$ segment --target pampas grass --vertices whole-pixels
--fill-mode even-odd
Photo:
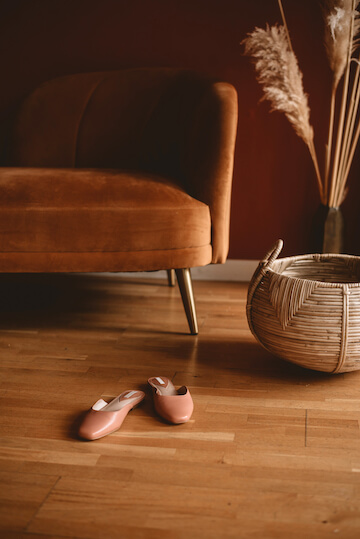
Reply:
[[[334,207],[340,206],[346,195],[345,187],[353,157],[359,136],[358,131],[355,127],[359,106],[359,94],[358,90],[360,70],[358,66],[352,81],[350,80],[351,70],[354,60],[353,56],[358,47],[358,36],[360,28],[359,13],[356,9],[359,4],[359,0],[327,0],[324,9],[324,16],[326,21],[325,30],[325,41],[329,64],[333,74],[328,143],[326,148],[325,177],[328,205]],[[343,77],[342,95],[337,129],[330,185],[328,180],[331,164],[333,135],[336,98],[338,85]]]
[[[274,26],[270,27],[267,25],[266,29],[256,28],[245,41],[245,53],[253,57],[258,82],[261,84],[264,94],[263,99],[269,100],[272,106],[271,111],[279,111],[284,113],[297,134],[308,146],[317,174],[319,189],[322,197],[322,184],[314,144],[314,133],[310,121],[310,111],[307,96],[303,90],[302,75],[296,57],[292,49],[286,28],[282,26]]]
[[[347,60],[349,52],[349,41],[353,16],[353,0],[326,0],[323,10],[325,24],[324,41],[330,67],[333,72],[333,85],[336,90],[338,84],[344,73],[347,64]]]
[[[324,39],[327,56],[332,74],[332,81],[328,136],[325,151],[324,170],[320,171],[314,143],[314,131],[310,121],[310,110],[307,97],[303,88],[303,77],[293,50],[281,0],[278,0],[283,24],[264,28],[256,28],[244,41],[246,54],[253,58],[257,79],[262,87],[265,99],[271,102],[271,111],[276,110],[285,114],[297,134],[307,145],[314,165],[321,202],[330,207],[339,207],[343,201],[346,194],[346,183],[360,134],[359,106],[360,98],[360,58],[354,57],[359,47],[360,15],[357,9],[360,0],[324,0],[323,13],[325,30]],[[339,90],[342,82],[341,95]]]

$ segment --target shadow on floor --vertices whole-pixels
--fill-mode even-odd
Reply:
[[[0,328],[5,329],[22,329],[51,328],[71,324],[72,328],[76,326],[76,316],[93,314],[95,324],[97,313],[101,317],[102,313],[108,313],[112,306],[118,306],[122,304],[118,301],[123,297],[126,301],[126,286],[131,282],[133,287],[135,282],[128,277],[118,279],[112,274],[102,274],[101,278],[95,274],[0,274]],[[135,286],[140,286],[168,287],[167,281],[158,279],[136,279]]]
[[[133,287],[135,283],[127,278],[115,280],[113,276],[99,278],[91,274],[0,274],[0,329],[7,330],[50,329],[59,327],[73,329],[81,329],[85,326],[89,332],[98,326],[103,330],[119,333],[118,320],[112,310],[127,299],[129,282]],[[140,323],[139,327],[134,323],[126,338],[133,341],[142,336],[139,343],[142,349],[151,353],[160,351],[169,357],[169,368],[173,359],[183,361],[184,370],[193,370],[191,366],[195,364],[223,372],[241,374],[244,380],[248,376],[262,378],[284,380],[302,384],[309,380],[320,383],[333,375],[304,369],[275,357],[261,347],[250,334],[229,339],[220,334],[202,333],[196,337],[183,333],[161,330],[161,326],[154,331],[153,327],[144,328]],[[155,279],[146,281],[139,279],[135,284],[137,288],[142,286],[167,287],[167,281]],[[138,299],[137,309],[142,300],[141,294]],[[146,340],[143,334],[149,331]],[[91,324],[87,321],[91,314]],[[82,322],[85,315],[86,323]],[[164,303],[169,299],[164,297]]]

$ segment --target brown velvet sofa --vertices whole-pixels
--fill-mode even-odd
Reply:
[[[230,84],[210,81],[192,72],[172,69],[132,69],[120,71],[77,74],[54,79],[41,85],[24,100],[16,114],[9,131],[6,163],[0,169],[0,272],[107,272],[165,270],[175,269],[192,333],[198,333],[189,268],[224,262],[228,252],[230,200],[237,118],[237,98],[235,90]]]

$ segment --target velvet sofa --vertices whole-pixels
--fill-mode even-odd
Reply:
[[[167,69],[132,69],[110,72],[83,73],[56,78],[40,85],[21,103],[8,129],[6,157],[0,171],[0,272],[107,272],[165,270],[176,270],[191,332],[198,332],[189,268],[226,261],[228,249],[231,188],[237,119],[237,97],[235,89],[229,83],[215,82],[190,71]]]

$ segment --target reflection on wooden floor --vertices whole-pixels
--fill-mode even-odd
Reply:
[[[194,282],[200,335],[190,336],[178,289],[168,287],[165,271],[163,279],[135,279],[92,275],[0,276],[0,481],[0,536],[6,538],[189,538],[298,538],[360,537],[360,372],[334,376],[305,370],[277,359],[261,348],[250,334],[245,317],[246,283]],[[145,403],[128,415],[120,431],[96,442],[82,442],[75,436],[81,416],[99,397],[110,398],[128,388],[147,391]],[[163,375],[171,378],[176,386],[189,385],[196,406],[190,423],[170,426],[155,415],[146,382],[149,376]]]

